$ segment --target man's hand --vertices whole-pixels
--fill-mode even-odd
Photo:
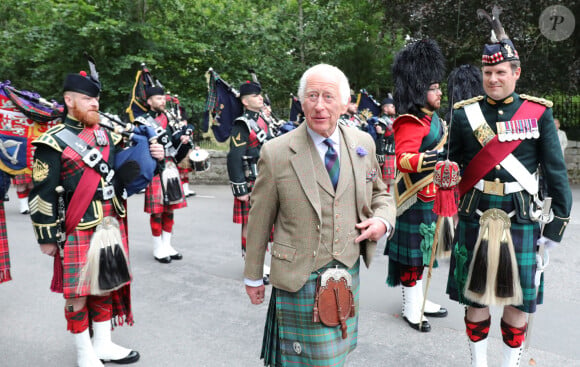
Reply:
[[[355,240],[356,243],[359,243],[367,239],[374,241],[378,241],[387,231],[387,227],[384,222],[377,218],[370,218],[354,226],[361,231],[361,235],[358,236]]]
[[[56,243],[51,243],[49,244],[44,244],[40,245],[40,248],[42,253],[53,257],[57,255],[58,249]]]
[[[182,144],[188,144],[190,141],[190,137],[187,135],[181,135],[180,140]]]
[[[238,196],[237,199],[243,202],[245,202],[249,201],[250,197],[250,194],[244,194],[246,195]]]
[[[251,303],[256,305],[260,304],[264,301],[265,291],[265,286],[263,285],[257,287],[253,287],[246,285],[246,291],[251,301]]]
[[[162,145],[157,143],[153,143],[155,144],[150,144],[150,153],[153,158],[157,160],[162,160],[164,157],[164,149]]]

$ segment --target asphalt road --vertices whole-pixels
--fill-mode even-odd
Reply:
[[[139,351],[142,359],[135,366],[243,366],[264,366],[259,357],[267,302],[259,306],[250,305],[242,283],[243,264],[239,247],[239,226],[232,223],[232,196],[228,186],[192,186],[199,195],[188,199],[189,207],[176,211],[173,245],[184,254],[184,259],[167,265],[157,263],[153,258],[148,216],[143,211],[143,194],[129,198],[129,227],[133,277],[132,294],[135,325],[119,327],[113,332],[113,341]],[[0,285],[0,366],[10,367],[33,366],[74,366],[76,358],[72,337],[66,330],[62,295],[49,292],[53,260],[41,253],[35,241],[29,217],[19,213],[16,195],[12,189],[6,211],[13,280]],[[358,347],[349,357],[349,367],[400,366],[470,366],[470,358],[463,320],[464,308],[449,300],[445,293],[448,263],[444,262],[434,272],[428,298],[446,306],[451,313],[446,319],[431,319],[432,332],[419,333],[409,328],[400,317],[400,289],[388,288],[385,284],[387,258],[381,255],[385,245],[377,247],[377,254],[370,269],[362,268],[359,335]],[[571,222],[560,247],[551,252],[551,264],[546,271],[545,301],[535,316],[530,348],[524,354],[521,366],[580,366],[580,352],[577,343],[580,338],[580,247],[576,241],[580,236],[580,208],[574,207]],[[493,314],[488,354],[490,366],[500,366],[502,342],[499,327],[499,309],[492,309]],[[574,186],[573,191],[575,200],[580,200],[580,186]]]

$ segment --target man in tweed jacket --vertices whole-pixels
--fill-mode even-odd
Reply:
[[[376,241],[393,228],[395,209],[392,198],[381,179],[381,171],[375,155],[375,147],[371,136],[359,130],[336,126],[340,115],[346,111],[350,90],[346,76],[338,69],[330,65],[320,64],[308,69],[301,78],[298,94],[305,112],[306,122],[293,131],[270,141],[262,147],[256,184],[251,196],[245,274],[246,289],[252,303],[259,304],[263,302],[265,290],[261,280],[264,261],[270,230],[274,226],[270,280],[273,287],[262,350],[266,365],[297,365],[342,366],[349,352],[356,348],[357,316],[347,320],[348,336],[342,340],[340,327],[330,327],[312,321],[314,295],[318,274],[330,267],[345,268],[352,276],[352,288],[358,312],[359,256],[363,257],[368,266],[375,251]],[[334,187],[325,164],[325,158],[330,143],[338,155],[339,175]]]

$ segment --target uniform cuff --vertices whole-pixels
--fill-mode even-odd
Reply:
[[[249,193],[247,184],[246,182],[240,183],[238,183],[230,182],[233,194],[235,197],[246,195]]]

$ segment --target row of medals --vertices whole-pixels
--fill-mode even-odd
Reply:
[[[532,119],[528,119],[508,121],[496,122],[498,139],[501,142],[507,141],[531,139],[536,139],[540,137],[537,119],[533,118]]]

